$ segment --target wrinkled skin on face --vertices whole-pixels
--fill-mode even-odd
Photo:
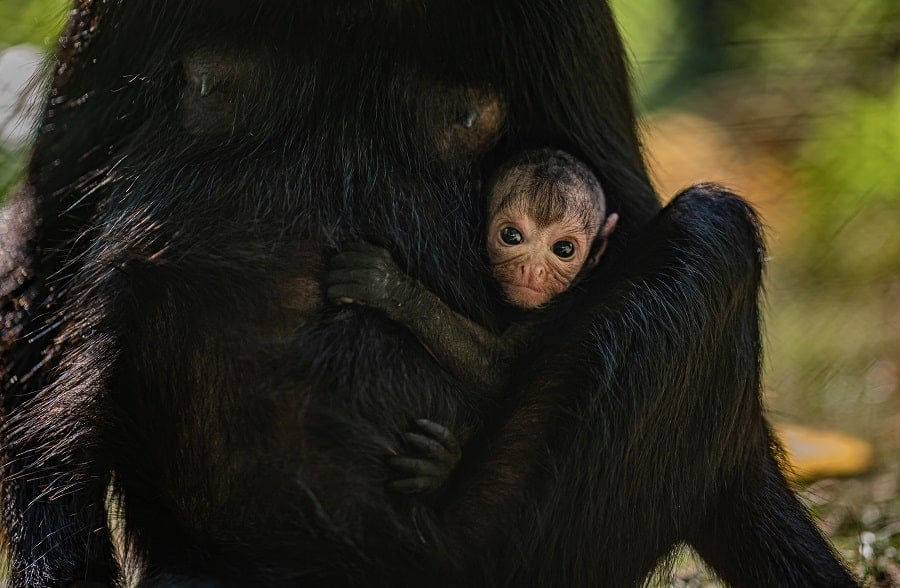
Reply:
[[[491,213],[486,240],[489,259],[493,274],[508,301],[515,306],[528,309],[538,308],[568,289],[582,269],[595,266],[605,247],[606,238],[613,232],[619,216],[613,213],[605,221],[605,198],[599,187],[580,183],[556,188],[556,198],[560,203],[554,216],[548,219],[546,214],[536,214],[537,199],[543,196],[540,191],[531,193],[518,189],[522,186],[516,177],[521,173],[531,173],[527,169],[513,171],[495,184],[491,198]]]

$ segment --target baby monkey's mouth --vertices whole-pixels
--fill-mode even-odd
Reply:
[[[503,288],[505,295],[509,302],[519,307],[533,309],[542,306],[555,297],[559,293],[550,288],[536,288],[525,284],[507,283]]]

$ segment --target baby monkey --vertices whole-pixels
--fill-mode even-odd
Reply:
[[[618,221],[618,214],[606,215],[605,196],[598,180],[586,165],[567,153],[559,150],[541,149],[525,152],[504,164],[488,184],[488,215],[486,247],[492,273],[508,302],[519,308],[529,310],[540,308],[568,289],[582,272],[597,264]],[[500,394],[508,375],[508,367],[527,337],[527,324],[516,323],[500,336],[450,310],[440,298],[399,268],[385,249],[363,243],[351,245],[332,259],[330,271],[326,277],[327,297],[340,303],[358,303],[382,310],[393,320],[409,328],[449,372],[484,394]]]
[[[584,163],[560,150],[543,149],[527,151],[503,164],[488,184],[486,248],[491,270],[509,304],[527,311],[537,310],[568,289],[584,271],[596,266],[617,223],[618,214],[606,215],[606,199],[598,179]],[[505,391],[515,361],[531,338],[532,320],[515,321],[503,334],[495,334],[450,309],[440,298],[398,267],[385,249],[362,243],[351,245],[332,259],[332,267],[326,277],[327,297],[341,304],[358,303],[382,310],[391,319],[411,330],[444,369],[486,397],[500,397]],[[401,457],[393,458],[391,465],[416,477],[394,483],[396,489],[409,491],[434,490],[459,459],[459,448],[451,432],[437,424],[423,419],[416,423],[422,434],[406,433],[406,442],[432,456],[432,461]]]

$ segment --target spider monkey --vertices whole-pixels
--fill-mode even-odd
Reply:
[[[662,207],[648,179],[638,140],[623,47],[606,1],[457,2],[229,0],[183,2],[78,0],[62,37],[24,187],[9,201],[0,218],[0,363],[2,502],[10,583],[14,588],[116,583],[126,574],[142,586],[394,585],[438,578],[455,585],[631,585],[641,582],[679,541],[690,542],[725,580],[737,585],[854,585],[785,483],[760,403],[759,290],[763,248],[755,215],[742,200],[713,185],[695,186]],[[480,396],[446,370],[407,328],[366,305],[330,305],[322,286],[330,258],[361,240],[385,248],[399,267],[460,315],[497,333],[503,330],[503,302],[483,253],[486,220],[480,181],[523,150],[551,145],[589,165],[620,220],[597,267],[548,307],[534,346],[516,358],[504,398]],[[442,493],[396,493],[386,455],[398,455],[411,424],[422,417],[452,430],[466,450]],[[108,515],[121,519],[121,537],[113,542]]]

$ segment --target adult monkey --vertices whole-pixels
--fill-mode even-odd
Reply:
[[[727,580],[740,585],[853,585],[784,483],[760,409],[757,295],[761,268],[758,226],[745,204],[709,186],[694,188],[661,211],[643,168],[619,38],[605,2],[375,2],[78,0],[63,39],[26,185],[6,210],[2,230],[3,506],[13,586],[53,586],[117,578],[103,499],[110,481],[122,501],[128,552],[140,564],[142,585],[385,584],[448,572],[447,581],[545,585],[634,584],[679,540],[689,540]],[[513,152],[544,144],[564,149],[591,163],[622,220],[595,280],[564,300],[504,406],[490,406],[443,373],[412,336],[369,309],[325,306],[317,281],[322,255],[349,241],[367,240],[387,247],[408,272],[463,313],[485,324],[495,308],[481,256],[483,212],[477,181]],[[390,493],[384,457],[416,416],[441,421],[469,443],[459,470],[443,495],[425,500]]]

